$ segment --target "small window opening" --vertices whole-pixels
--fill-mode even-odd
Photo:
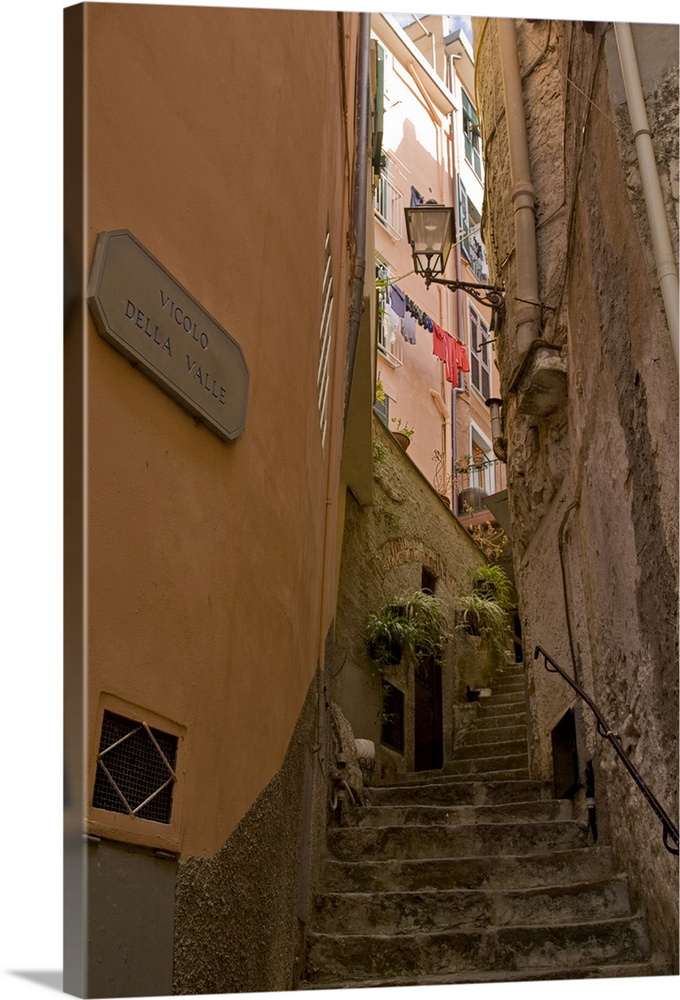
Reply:
[[[381,737],[381,743],[401,753],[404,751],[404,693],[388,682],[384,681],[382,690],[383,694],[383,703]]]
[[[421,576],[421,590],[431,595],[435,595],[437,582],[437,578],[427,567],[423,566]]]
[[[579,786],[578,759],[577,754],[576,723],[574,710],[569,708],[551,732],[552,751],[553,757],[554,789],[555,798],[568,798],[572,796]]]

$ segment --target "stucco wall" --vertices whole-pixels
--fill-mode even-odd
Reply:
[[[222,994],[293,990],[304,955],[304,930],[310,898],[317,881],[319,861],[324,850],[329,786],[325,767],[326,751],[325,701],[320,704],[321,672],[311,686],[282,767],[260,795],[223,846],[210,858],[191,858],[180,865],[177,879],[175,932],[174,992],[184,994]]]
[[[351,186],[358,17],[354,14],[88,3],[67,12],[72,46],[82,45],[81,120],[71,121],[73,186],[81,180],[83,226],[82,279],[85,286],[98,233],[127,228],[240,345],[250,374],[246,426],[241,438],[225,443],[100,337],[88,309],[74,310],[66,334],[67,385],[80,397],[68,408],[70,492],[75,560],[83,551],[84,593],[73,588],[69,684],[85,704],[74,720],[74,743],[84,746],[85,780],[73,782],[73,811],[88,832],[119,843],[169,850],[179,865],[177,937],[181,982],[199,990],[219,976],[218,990],[290,988],[318,847],[313,838],[314,816],[324,818],[325,795],[317,802],[309,749],[317,741],[315,679],[326,658],[326,639],[334,613],[338,568],[336,539],[346,363]],[[171,822],[154,822],[91,805],[104,707],[178,736]],[[106,948],[130,972],[126,988],[146,987],[143,972],[138,977],[135,903],[126,890],[127,872],[120,864],[107,884],[96,865],[86,890],[90,903],[106,894],[109,918],[90,948],[90,963],[101,964]],[[328,233],[333,284],[326,438],[321,438],[318,384]],[[172,961],[173,918],[164,877],[144,899],[164,938],[152,961],[166,984]],[[191,957],[181,950],[189,912],[193,937]],[[206,887],[197,871],[215,877]]]
[[[380,744],[382,706],[380,675],[367,654],[365,626],[368,612],[378,612],[401,591],[414,592],[421,588],[423,565],[437,578],[435,595],[442,600],[453,630],[456,597],[471,591],[475,572],[487,560],[470,537],[377,417],[374,421],[374,505],[362,507],[348,496],[332,671],[332,694],[351,724],[356,737],[375,741],[378,753],[375,781],[413,769],[413,671],[386,672],[385,677],[405,692],[405,752],[402,756]],[[442,677],[444,760],[450,755],[455,737],[454,708],[464,702],[465,684],[479,681],[474,653],[468,642],[459,634],[448,643]]]
[[[517,304],[514,300],[515,254],[505,123],[495,23],[477,24],[478,96],[487,137],[488,175],[487,225],[496,248],[494,266],[507,284],[507,312],[499,340],[515,569],[527,653],[538,643],[568,669],[597,704],[662,806],[677,822],[678,732],[677,579],[678,388],[675,364],[631,167],[629,127],[624,112],[611,107],[604,24],[588,33],[581,23],[518,22],[517,34],[523,80],[532,177],[537,193],[537,232],[542,338],[558,348],[567,371],[564,397],[545,417],[520,412],[527,380],[517,382],[519,355],[513,334]],[[647,909],[656,946],[677,961],[677,862],[663,849],[662,828],[612,750],[596,735],[589,712],[579,705],[581,771],[590,758],[596,765],[596,803],[619,859]],[[552,776],[550,731],[569,705],[579,703],[565,683],[536,663],[529,668],[532,766],[535,776]],[[667,98],[664,115],[677,107],[677,28],[668,27],[675,65],[654,66]],[[659,128],[656,143],[662,174],[670,178],[677,162],[677,129]],[[677,214],[669,179],[665,185],[670,218]],[[572,628],[575,656],[572,664],[566,616]],[[658,91],[649,116],[659,119]],[[675,94],[668,96],[670,77],[675,79]],[[566,584],[563,589],[559,533]],[[581,91],[565,81],[566,71]]]
[[[96,722],[101,691],[184,727],[178,759],[184,782],[180,835],[182,856],[212,856],[279,768],[322,651],[333,608],[320,602],[336,572],[325,519],[335,515],[340,438],[331,432],[322,448],[316,395],[326,231],[331,231],[334,307],[329,412],[332,426],[341,410],[345,355],[347,198],[343,196],[345,143],[351,143],[341,103],[343,72],[349,94],[352,75],[340,65],[339,17],[329,13],[115,5],[86,5],[88,175],[85,202],[90,250],[99,231],[127,227],[241,344],[250,373],[247,424],[242,438],[226,444],[194,419],[98,336],[91,322],[86,334],[89,716],[90,783],[98,737]],[[353,66],[353,28],[346,26],[345,58]]]

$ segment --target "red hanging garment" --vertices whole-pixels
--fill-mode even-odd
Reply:
[[[446,362],[446,337],[449,335],[438,324],[433,322],[433,355],[443,362]]]
[[[456,341],[457,366],[465,373],[470,372],[470,364],[466,348],[461,341]]]
[[[457,355],[456,342],[452,335],[445,333],[446,361],[446,380],[456,387],[458,384],[458,359]]]

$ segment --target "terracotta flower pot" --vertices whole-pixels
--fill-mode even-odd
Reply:
[[[394,437],[397,441],[401,448],[406,451],[410,443],[410,436],[399,431],[393,431],[392,433]]]

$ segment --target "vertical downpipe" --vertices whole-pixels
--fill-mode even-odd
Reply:
[[[455,260],[455,277],[457,281],[462,280],[462,269],[460,239],[460,220],[458,190],[458,181],[459,167],[455,140],[456,130],[455,112],[452,111],[450,132],[451,136],[452,190],[452,198],[456,231]],[[459,514],[458,503],[458,495],[456,485],[456,471],[458,455],[457,440],[457,398],[460,392],[460,388],[452,387],[451,392],[451,426],[452,448],[452,471],[451,475],[452,489],[452,510],[455,515]],[[455,294],[456,304],[457,332],[458,339],[463,343],[465,325],[463,305],[463,291],[459,289]],[[455,81],[454,60],[452,55],[448,58],[449,88],[453,94]]]
[[[679,297],[678,274],[655,156],[630,23],[615,23],[614,28],[636,151],[652,240],[658,277],[672,343],[676,364],[680,364],[679,355]]]
[[[523,95],[514,19],[501,18],[497,20],[508,136],[511,182],[511,196],[514,213],[517,285],[515,295],[516,340],[521,362],[532,344],[540,335],[540,320],[541,312],[539,298],[535,210],[536,192],[532,183]]]
[[[363,295],[366,263],[365,256],[367,205],[370,108],[370,13],[361,13],[360,17],[357,65],[354,179],[351,234],[354,255],[350,283],[349,322],[344,412],[344,422],[346,426],[363,306]]]

